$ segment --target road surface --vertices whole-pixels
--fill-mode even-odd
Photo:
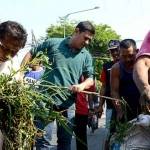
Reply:
[[[106,136],[105,121],[105,113],[100,120],[99,118],[99,128],[97,130],[96,129],[94,133],[91,133],[91,132],[88,127],[88,150],[104,150],[104,141]],[[52,143],[53,147],[52,150],[56,150],[56,143],[57,145],[56,140],[57,140],[56,133],[56,125],[53,131],[53,136]],[[70,150],[76,150],[75,137],[73,137],[72,142],[72,149]]]

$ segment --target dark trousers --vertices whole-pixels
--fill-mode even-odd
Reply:
[[[57,139],[58,137],[57,144],[57,150],[71,150],[71,144],[72,136],[74,128],[73,123],[74,125],[74,118],[72,118],[72,119],[68,121],[72,122],[67,124],[69,128],[69,130],[68,130],[62,125],[57,123]],[[63,115],[63,117],[64,115],[67,119],[68,115],[66,111],[62,113]]]
[[[88,119],[88,115],[84,115],[76,114],[75,117],[75,126],[76,142],[77,150],[88,150],[87,137],[87,127]]]

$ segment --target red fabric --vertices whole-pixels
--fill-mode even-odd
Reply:
[[[86,94],[82,93],[78,93],[77,95],[76,104],[76,113],[78,114],[87,115],[88,113],[88,100],[86,98]]]
[[[103,69],[100,76],[100,81],[104,83],[105,81],[106,83],[106,73],[104,69]]]
[[[77,93],[76,102],[76,113],[79,114],[84,115],[88,115],[88,103],[87,94],[80,92],[81,93]],[[96,88],[94,84],[93,87],[92,85],[90,89],[88,89],[88,91],[95,92],[96,90]]]

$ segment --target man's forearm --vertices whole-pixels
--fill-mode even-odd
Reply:
[[[118,92],[112,91],[111,93],[111,97],[119,100],[117,101],[118,100],[113,100],[112,102],[116,109],[119,105],[120,108],[121,103],[119,101],[120,97]]]
[[[105,99],[104,98],[100,98],[99,106],[102,107],[104,105],[105,101]],[[102,96],[101,94],[100,96]]]
[[[32,58],[32,56],[30,52],[28,52],[23,59],[21,63],[21,67],[24,67],[28,62],[29,64],[29,62]]]
[[[94,85],[94,80],[92,78],[88,78],[83,82],[81,84],[84,88],[84,90],[91,88],[90,87]]]
[[[146,89],[149,87],[148,76],[148,72],[149,68],[146,64],[144,60],[140,60],[138,61],[137,61],[134,67],[133,76],[134,81],[136,84],[140,92],[144,91]]]
[[[105,96],[106,85],[105,87],[104,83],[101,87],[100,92],[100,96]],[[105,104],[105,100],[106,99],[102,98],[101,97],[99,105],[102,106],[103,106],[104,102]]]

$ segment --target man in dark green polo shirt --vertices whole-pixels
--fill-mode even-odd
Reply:
[[[86,50],[85,46],[89,44],[93,37],[95,33],[95,29],[93,25],[88,21],[84,21],[79,23],[76,27],[74,32],[72,36],[65,39],[56,38],[50,39],[47,40],[34,49],[27,53],[23,61],[25,63],[26,63],[34,57],[37,53],[37,52],[47,50],[47,54],[49,58],[49,60],[52,64],[52,70],[47,70],[45,72],[49,71],[45,80],[51,82],[56,85],[60,86],[67,87],[72,91],[67,93],[68,96],[66,100],[57,99],[56,105],[62,110],[66,110],[67,108],[67,112],[63,116],[67,117],[70,110],[73,106],[75,99],[71,93],[81,92],[82,91],[89,88],[93,83],[93,79],[92,75],[93,73],[92,60],[91,56],[87,50]],[[57,150],[70,150],[71,148],[71,137],[67,131],[64,130],[62,126],[59,126],[58,129],[57,135],[58,139],[58,143]],[[86,79],[85,81],[79,84],[79,79],[81,75],[85,75]]]

